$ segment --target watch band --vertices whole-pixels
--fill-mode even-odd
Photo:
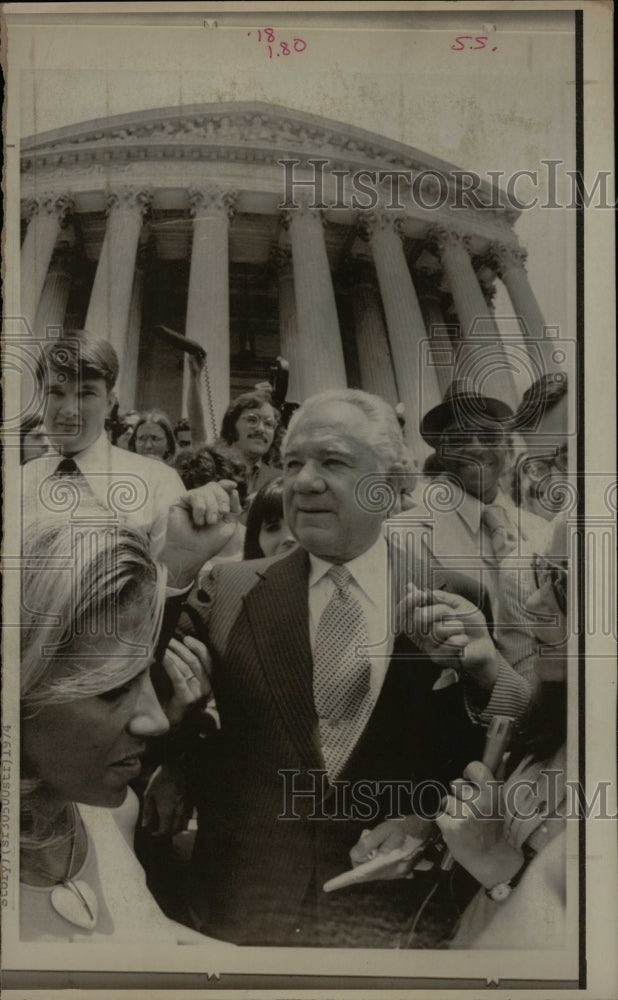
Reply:
[[[498,883],[491,887],[485,889],[485,893],[492,901],[500,903],[505,902],[519,883],[525,872],[528,866],[535,856],[537,852],[527,844],[522,846],[523,862],[519,870],[509,880]]]

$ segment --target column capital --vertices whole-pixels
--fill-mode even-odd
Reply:
[[[427,238],[437,246],[438,250],[441,255],[450,250],[463,249],[468,253],[470,240],[468,236],[461,230],[453,227],[433,226],[428,230]]]
[[[514,268],[524,270],[528,255],[526,250],[518,246],[499,244],[494,244],[491,248],[492,263],[501,278],[509,270]]]
[[[401,228],[404,217],[385,211],[365,213],[358,218],[356,227],[359,236],[365,241],[369,241],[374,234],[378,232],[390,231],[394,232],[401,237]]]
[[[74,209],[74,202],[70,195],[51,191],[42,193],[32,198],[26,199],[24,206],[25,210],[24,214],[26,219],[30,220],[36,215],[55,217],[62,229],[66,226]]]
[[[195,220],[208,216],[219,215],[230,222],[236,211],[237,192],[218,187],[209,187],[207,188],[192,188],[188,189],[190,216]]]
[[[145,219],[152,203],[153,193],[151,189],[126,186],[115,188],[106,196],[106,212],[108,216],[114,210],[120,210],[131,211],[139,213],[142,219]]]
[[[291,223],[296,219],[309,219],[320,224],[324,229],[327,225],[323,209],[312,208],[307,202],[300,199],[297,207],[291,209],[287,209],[281,212],[281,224],[284,230],[289,230]]]

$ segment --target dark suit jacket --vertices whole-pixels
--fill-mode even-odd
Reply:
[[[445,782],[459,775],[467,762],[481,755],[484,728],[471,722],[464,708],[461,683],[439,691],[431,690],[440,672],[405,636],[398,636],[379,699],[363,734],[334,790],[316,773],[324,770],[312,689],[312,662],[308,625],[308,556],[301,548],[284,558],[224,565],[214,571],[209,589],[191,595],[191,618],[184,617],[180,630],[195,631],[196,611],[203,625],[202,635],[214,658],[213,686],[222,725],[216,739],[204,742],[204,756],[194,783],[198,799],[199,827],[194,856],[197,877],[208,900],[211,934],[244,943],[293,943],[302,903],[312,882],[319,890],[325,880],[349,867],[348,853],[363,829],[388,815],[391,793],[363,786],[366,808],[354,817],[350,792],[355,782]],[[441,794],[426,787],[421,804],[428,812],[436,807]],[[289,796],[292,790],[318,789],[314,796]],[[409,796],[398,803],[403,812],[411,811]]]

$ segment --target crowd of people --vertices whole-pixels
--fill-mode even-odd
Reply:
[[[565,834],[559,806],[544,789],[544,772],[565,773],[569,546],[559,501],[567,470],[566,373],[546,374],[526,392],[517,413],[464,379],[454,381],[441,403],[422,416],[420,433],[432,451],[421,473],[413,469],[400,416],[381,398],[356,389],[329,390],[302,401],[287,424],[263,384],[231,401],[216,441],[204,441],[203,421],[171,421],[162,410],[118,412],[113,392],[120,364],[110,343],[80,330],[45,345],[37,371],[42,411],[23,426],[22,745],[21,937],[25,940],[121,939],[133,935],[183,942],[344,947],[420,947],[415,930],[429,891],[447,891],[439,856],[447,848],[461,873],[457,921],[434,919],[439,947],[560,947],[565,923]],[[483,762],[487,729],[497,716],[512,719],[515,735],[495,775]],[[508,791],[519,783],[536,788],[531,815],[515,808]],[[172,906],[158,867],[163,856],[180,893]],[[388,502],[374,504],[360,488],[369,479],[383,484]],[[330,893],[322,887],[347,870],[349,886]],[[149,850],[148,838],[165,844],[167,853]],[[498,777],[502,794],[489,795]]]

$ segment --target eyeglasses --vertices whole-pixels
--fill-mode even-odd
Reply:
[[[562,614],[567,614],[567,588],[568,572],[564,566],[551,560],[546,557],[535,554],[533,558],[533,569],[536,589],[540,589],[549,581],[558,607]]]
[[[560,472],[566,473],[568,470],[568,450],[567,446],[562,446],[557,453],[550,455],[545,455],[526,459],[522,464],[522,472],[530,478],[536,481],[540,480],[549,475],[554,468]]]
[[[266,430],[275,430],[277,423],[273,418],[267,417],[263,417],[255,413],[245,412],[240,415],[239,419],[243,420],[251,427],[255,428],[262,424]]]
[[[439,439],[439,453],[445,457],[460,455],[464,455],[481,447],[494,450],[503,450],[506,445],[506,437],[500,430],[480,431],[475,431],[467,433],[460,431],[444,432]]]

